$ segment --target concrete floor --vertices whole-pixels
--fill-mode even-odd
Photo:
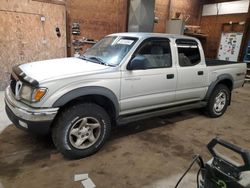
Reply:
[[[78,182],[74,182],[73,179],[74,174],[81,173],[88,173],[90,177],[97,186],[101,188],[121,188],[125,187],[142,188],[157,188],[174,187],[174,184],[187,167],[192,159],[192,154],[200,153],[207,161],[210,157],[205,145],[214,137],[218,136],[225,139],[246,149],[250,149],[250,85],[245,85],[245,87],[234,91],[232,103],[224,116],[216,119],[212,119],[205,116],[199,110],[187,111],[171,115],[159,117],[130,124],[124,127],[118,128],[114,130],[111,138],[100,152],[87,158],[71,161],[63,158],[56,150],[52,143],[50,138],[40,138],[32,136],[12,126],[7,127],[0,135],[0,187],[10,188],[14,187],[25,188],[29,187],[36,188],[42,188],[46,187],[55,188],[79,188],[83,186]],[[198,168],[195,168],[180,187],[195,187],[195,172]]]

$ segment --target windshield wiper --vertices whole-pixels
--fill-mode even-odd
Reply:
[[[101,64],[106,66],[110,66],[114,67],[114,65],[106,63],[104,60],[99,57],[95,56],[90,56],[90,57],[82,55],[78,57],[81,59],[86,60],[87,60],[92,62]]]
[[[85,60],[87,60],[87,57],[83,55],[80,55],[78,58]]]
[[[94,60],[103,65],[109,65],[100,58],[95,56],[92,56],[87,58],[90,59]]]
[[[115,65],[109,64],[99,57],[95,56],[90,56],[92,57],[88,57],[88,60],[94,60],[94,61],[99,63],[100,64],[108,66],[112,66],[112,67]]]

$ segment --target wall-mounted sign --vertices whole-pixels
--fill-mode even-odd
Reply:
[[[240,49],[241,43],[242,41],[243,33],[239,32],[223,32],[221,35],[221,39],[219,48],[218,53],[218,59],[222,60],[233,61],[237,61]]]

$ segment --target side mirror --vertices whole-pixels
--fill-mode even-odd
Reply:
[[[138,56],[133,57],[129,63],[127,67],[127,70],[141,70],[146,69],[146,59],[145,57],[141,55],[136,55]]]

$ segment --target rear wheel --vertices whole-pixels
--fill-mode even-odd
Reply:
[[[230,97],[230,91],[227,86],[220,84],[217,86],[216,86],[214,90],[209,99],[208,104],[206,110],[207,114],[211,117],[215,118],[220,116],[224,114],[226,110],[229,103]]]
[[[74,159],[79,158],[85,157],[95,153],[101,148],[109,136],[111,130],[111,126],[110,119],[108,115],[104,109],[98,105],[93,103],[85,103],[76,105],[64,110],[58,117],[52,130],[52,135],[53,141],[58,150],[62,153],[65,157]]]

